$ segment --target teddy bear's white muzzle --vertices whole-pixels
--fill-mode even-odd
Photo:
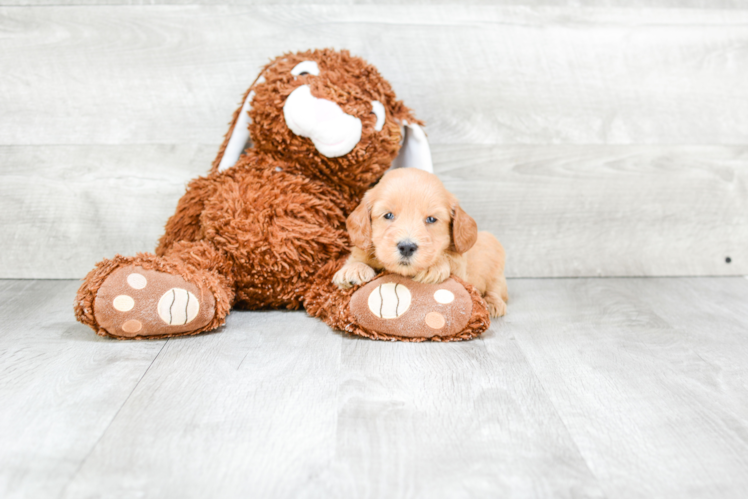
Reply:
[[[347,114],[334,102],[312,96],[309,85],[302,85],[294,90],[287,99],[283,108],[286,124],[294,134],[311,139],[316,149],[323,155],[330,158],[342,156],[352,151],[361,138],[362,124],[360,119]]]

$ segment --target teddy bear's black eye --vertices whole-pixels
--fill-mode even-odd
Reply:
[[[426,222],[429,224],[432,224],[436,222],[438,220],[435,217],[431,216],[430,216],[426,218]]]
[[[383,217],[388,220],[390,220],[394,218],[394,215],[390,212],[389,212],[385,214],[384,215]]]
[[[315,61],[303,61],[295,66],[291,71],[292,76],[296,77],[311,74],[316,76],[320,73],[318,65]]]

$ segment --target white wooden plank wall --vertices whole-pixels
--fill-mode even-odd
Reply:
[[[20,6],[35,2],[0,1],[0,11],[0,208],[0,278],[81,278],[100,257],[152,249],[187,180],[206,171],[240,95],[266,60],[284,51],[327,46],[347,48],[377,65],[403,99],[426,122],[438,171],[484,228],[493,231],[508,247],[508,275],[532,277],[748,274],[748,50],[748,5],[741,2],[608,1],[601,5],[568,1],[384,5],[284,5],[252,1],[245,5],[114,5]]]
[[[320,5],[431,5],[435,6],[459,3],[468,5],[513,6],[597,7],[613,7],[636,8],[646,7],[669,8],[728,9],[745,9],[744,0],[463,0],[459,2],[452,0],[288,0],[224,0],[217,2],[210,0],[0,0],[0,6],[72,6],[87,5],[91,6],[110,5],[208,5],[218,3],[225,5],[282,5],[293,6],[309,4]]]

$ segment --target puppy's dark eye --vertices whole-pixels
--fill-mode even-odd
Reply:
[[[388,220],[390,220],[394,218],[394,215],[390,212],[389,212],[385,214],[384,215],[383,217]]]
[[[430,216],[426,218],[426,223],[431,224],[432,224],[438,221],[437,220],[435,217],[431,216]]]
[[[308,72],[304,71],[298,74],[300,75],[297,76],[304,76],[309,74]]]

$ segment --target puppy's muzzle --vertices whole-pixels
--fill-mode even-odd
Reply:
[[[405,258],[409,258],[416,252],[418,248],[417,244],[409,240],[405,240],[398,243],[397,247],[399,252],[401,256]]]

